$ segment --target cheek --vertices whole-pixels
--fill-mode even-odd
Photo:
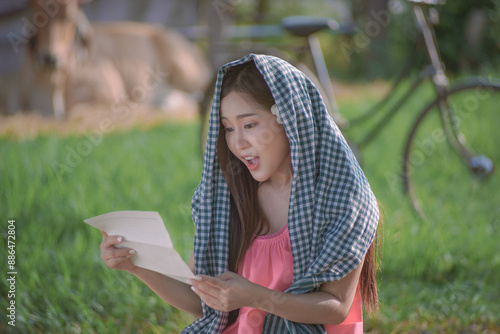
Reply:
[[[275,148],[276,146],[276,154],[284,155],[288,155],[290,152],[290,147],[288,139],[285,134],[281,134],[275,137],[277,138],[275,139],[276,143]]]
[[[234,140],[231,135],[230,133],[226,133],[225,136],[226,143],[231,153],[235,154]]]
[[[287,137],[282,127],[276,128],[271,127],[263,134],[262,139],[271,145],[276,153],[283,152],[289,152],[289,142]]]
[[[265,128],[265,129],[260,130],[255,139],[256,145],[261,146],[259,147],[264,147],[272,143],[276,140],[277,135],[273,130],[269,128]]]

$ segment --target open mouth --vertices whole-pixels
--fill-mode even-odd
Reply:
[[[253,170],[257,168],[260,161],[260,158],[257,156],[244,156],[243,159],[244,159],[249,170]]]

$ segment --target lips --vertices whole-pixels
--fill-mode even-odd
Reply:
[[[243,160],[247,166],[247,168],[251,171],[255,170],[258,166],[260,162],[260,157],[256,156],[242,156]]]

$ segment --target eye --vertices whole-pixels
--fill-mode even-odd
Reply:
[[[244,128],[247,129],[253,128],[256,124],[254,123],[247,123],[249,124],[245,124]]]
[[[224,130],[226,132],[230,132],[234,131],[234,129],[229,127],[225,127]]]

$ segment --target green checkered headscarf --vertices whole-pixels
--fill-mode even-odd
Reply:
[[[287,292],[298,294],[316,291],[322,283],[339,280],[358,266],[374,238],[379,217],[377,202],[362,171],[348,145],[327,111],[319,92],[305,75],[287,62],[275,57],[251,54],[239,60],[225,65],[219,69],[209,123],[209,128],[201,180],[192,198],[192,215],[196,227],[194,245],[196,274],[217,276],[228,270],[230,195],[216,153],[219,124],[220,93],[223,76],[229,67],[253,60],[270,89],[276,104],[290,144],[293,176],[288,215],[288,223],[293,259],[293,282]],[[185,329],[182,333],[220,333],[227,325],[228,313],[216,311],[203,304],[203,316]],[[295,323],[268,313],[264,326],[264,333],[325,333],[324,326]]]

